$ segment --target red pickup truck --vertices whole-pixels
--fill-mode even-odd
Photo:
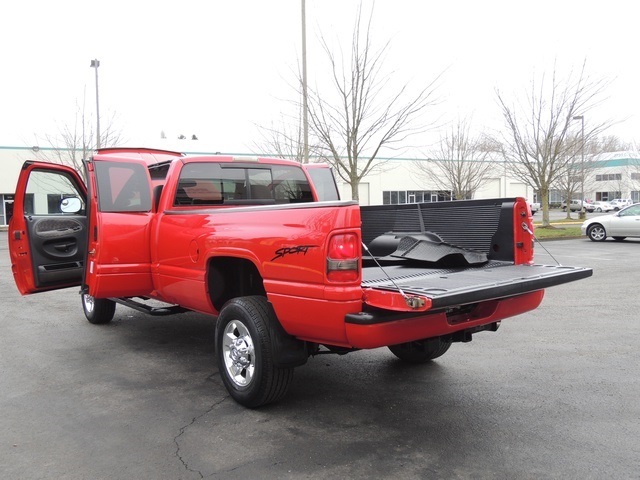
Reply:
[[[112,321],[117,303],[157,315],[193,310],[217,317],[215,344],[221,378],[232,397],[245,406],[256,407],[282,398],[292,380],[293,370],[318,353],[340,353],[386,346],[401,360],[419,364],[444,354],[453,342],[470,341],[474,333],[497,330],[502,319],[537,308],[545,288],[591,276],[591,268],[533,264],[532,216],[526,200],[518,198],[361,207],[354,201],[340,201],[331,169],[324,165],[304,165],[280,159],[192,156],[152,149],[101,149],[85,162],[85,178],[67,166],[33,161],[25,162],[16,189],[14,211],[9,227],[9,245],[15,282],[22,295],[79,285],[83,310],[90,323],[103,324]]]

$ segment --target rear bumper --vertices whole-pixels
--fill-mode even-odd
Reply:
[[[349,344],[355,348],[374,348],[408,342],[450,334],[468,329],[473,329],[501,321],[506,318],[530,311],[538,307],[543,299],[544,290],[533,292],[504,299],[483,302],[464,310],[437,311],[417,314],[413,313],[392,313],[382,310],[375,310],[345,315],[347,337]]]

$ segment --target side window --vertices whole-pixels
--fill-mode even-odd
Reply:
[[[85,199],[79,188],[75,184],[70,177],[63,173],[57,172],[34,170],[30,175],[27,183],[25,201],[24,206],[25,214],[30,215],[62,215],[61,204],[63,199],[72,197],[76,197],[80,199],[82,204],[81,210],[75,214],[84,216],[86,209]]]
[[[640,215],[640,205],[636,205],[638,206],[633,206],[626,209],[621,212],[620,211],[620,216],[636,216]]]
[[[194,163],[185,165],[181,171],[174,201],[174,206],[196,205],[217,205],[222,204],[225,198],[225,190],[233,189],[232,185],[225,183],[221,178],[220,165],[211,163]]]
[[[302,169],[297,167],[283,166],[273,166],[273,190],[275,199],[277,203],[288,203],[313,202],[313,196],[311,191],[311,187]]]
[[[274,192],[272,188],[273,183],[272,178],[272,173],[270,169],[261,169],[251,168],[247,170],[248,178],[250,189],[250,199],[255,200],[274,200]]]
[[[99,210],[103,212],[147,212],[151,210],[151,197],[148,171],[142,164],[106,162],[96,161],[95,166],[97,183]]]
[[[336,183],[333,174],[329,168],[309,168],[307,171],[313,182],[320,201],[332,201],[340,199]],[[388,192],[382,192],[384,197],[384,193],[388,194]]]
[[[218,205],[222,204],[245,205],[306,202],[313,201],[310,184],[302,169],[298,167],[274,165],[266,165],[254,166],[232,164],[206,163],[188,163],[182,168],[174,202],[174,206],[196,205]]]

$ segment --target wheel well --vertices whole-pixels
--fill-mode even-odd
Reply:
[[[246,259],[231,257],[217,257],[210,260],[208,266],[208,274],[207,278],[209,294],[214,307],[219,312],[223,305],[230,299],[242,296],[255,295],[261,295],[266,296],[262,278],[255,264]]]

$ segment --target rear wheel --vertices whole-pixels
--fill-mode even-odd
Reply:
[[[215,336],[216,353],[220,374],[225,386],[234,400],[247,407],[253,408],[279,400],[286,394],[293,376],[293,368],[279,368],[275,366],[270,333],[272,322],[278,322],[272,309],[265,298],[260,296],[233,298],[223,307],[217,322]]]
[[[107,299],[97,299],[87,294],[81,294],[83,310],[88,321],[93,324],[105,324],[110,322],[114,317],[116,305],[114,301]]]
[[[397,357],[405,362],[414,363],[424,363],[428,361],[439,357],[446,353],[452,344],[451,340],[446,340],[441,337],[434,338],[405,343],[389,346],[389,350]]]

